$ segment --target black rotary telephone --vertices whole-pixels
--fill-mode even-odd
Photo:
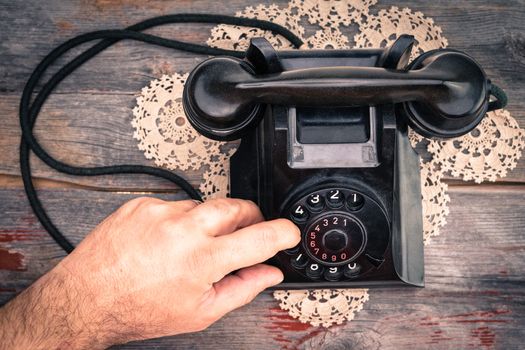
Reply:
[[[447,49],[429,51],[408,63],[414,38],[404,34],[387,49],[371,49],[304,51],[275,51],[266,39],[253,39],[244,60],[230,57],[216,57],[203,62],[192,71],[186,83],[183,98],[184,108],[190,122],[201,134],[216,140],[242,139],[240,147],[231,160],[231,196],[256,201],[267,218],[290,218],[302,231],[302,240],[298,246],[280,253],[269,262],[283,270],[285,278],[280,288],[347,287],[403,284],[417,286],[424,285],[423,237],[419,159],[408,140],[407,124],[423,136],[445,138],[460,136],[474,129],[489,109],[492,86],[479,64],[463,52]]]
[[[242,139],[239,149],[231,158],[231,196],[255,201],[268,219],[282,217],[291,219],[302,230],[302,241],[297,247],[280,253],[269,262],[282,269],[286,278],[280,288],[345,287],[402,284],[423,287],[423,257],[421,195],[418,156],[410,146],[407,135],[407,125],[426,137],[453,137],[465,134],[475,128],[487,111],[502,108],[506,103],[505,93],[490,83],[482,69],[472,58],[462,52],[446,49],[426,52],[408,64],[414,38],[404,34],[387,49],[276,51],[264,38],[253,39],[247,53],[220,49],[163,38],[141,32],[151,27],[174,23],[220,23],[260,28],[281,35],[297,48],[304,44],[297,36],[277,24],[261,20],[209,14],[176,14],[153,18],[121,30],[103,30],[84,34],[69,40],[49,53],[36,68],[25,86],[20,103],[20,123],[23,134],[20,149],[20,167],[28,199],[38,219],[58,244],[68,252],[75,248],[52,222],[40,202],[32,181],[29,155],[30,151],[52,168],[71,175],[88,176],[115,174],[147,174],[164,178],[178,185],[193,199],[202,199],[200,193],[181,177],[165,169],[136,165],[125,165],[98,167],[76,167],[55,159],[43,148],[33,134],[33,128],[43,103],[62,80],[94,56],[120,40],[129,39],[200,54],[224,56],[209,59],[197,66],[190,75],[184,88],[183,105],[190,122],[201,134],[216,140]],[[46,71],[62,55],[77,46],[95,40],[99,41],[63,66],[32,96]]]

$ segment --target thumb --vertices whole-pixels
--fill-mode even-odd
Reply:
[[[278,268],[263,264],[259,264],[253,266],[241,269],[234,274],[228,275],[218,282],[214,284],[215,294],[215,298],[213,302],[213,307],[220,318],[221,316],[250,302],[261,292],[267,288],[282,282],[283,278],[283,274]]]

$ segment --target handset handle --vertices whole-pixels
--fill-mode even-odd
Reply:
[[[289,71],[265,76],[258,76],[248,75],[241,81],[232,83],[229,93],[239,94],[245,97],[246,101],[262,103],[298,106],[317,106],[321,105],[344,106],[374,105],[409,101],[422,100],[427,96],[439,94],[442,100],[450,88],[447,83],[455,77],[441,77],[425,68],[418,71],[403,71],[372,67],[323,67]]]
[[[211,58],[196,67],[187,80],[183,96],[184,108],[191,124],[205,136],[220,140],[229,140],[237,138],[259,122],[266,104],[293,106],[339,106],[378,105],[388,103],[402,103],[404,113],[410,124],[423,134],[442,137],[450,137],[468,132],[477,125],[487,110],[491,85],[480,66],[469,56],[461,52],[444,49],[426,53],[415,60],[408,70],[397,70],[374,67],[324,67],[294,70],[271,74],[257,75],[246,61],[228,57]]]

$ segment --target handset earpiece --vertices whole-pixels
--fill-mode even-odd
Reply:
[[[183,95],[183,107],[190,123],[199,133],[214,140],[227,141],[238,139],[249,129],[256,126],[260,121],[264,110],[264,106],[238,90],[237,86],[240,82],[253,80],[255,72],[247,62],[233,57],[216,57],[204,61],[191,72],[185,84]]]
[[[431,67],[438,77],[443,76],[444,94],[426,96],[425,100],[416,100],[404,102],[398,106],[398,110],[412,128],[419,134],[426,137],[448,138],[461,136],[473,130],[483,118],[488,110],[490,97],[491,85],[480,65],[469,56],[459,51],[448,49],[439,49],[424,53],[415,59],[407,68],[411,71],[420,71]],[[448,75],[448,79],[444,79]]]
[[[371,67],[336,66],[288,70],[277,73],[257,75],[252,67],[246,62],[235,58],[223,57],[212,58],[203,62],[190,74],[184,90],[183,103],[190,123],[202,134],[215,140],[230,140],[238,138],[261,120],[266,104],[293,106],[344,106],[377,105],[388,103],[400,104],[400,111],[416,131],[424,135],[446,138],[462,135],[475,128],[488,109],[490,90],[490,83],[481,67],[470,56],[458,51],[443,49],[425,53],[418,58],[405,70]]]

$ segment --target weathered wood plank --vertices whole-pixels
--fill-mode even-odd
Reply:
[[[524,207],[525,189],[521,186],[496,186],[478,192],[479,187],[453,186],[451,192],[449,223],[426,249],[426,287],[422,289],[383,289],[370,291],[370,300],[353,322],[325,330],[298,323],[279,310],[275,302],[267,292],[257,298],[255,302],[233,313],[202,333],[172,337],[131,344],[120,348],[138,348],[151,347],[162,349],[175,348],[248,348],[252,349],[283,348],[353,348],[357,349],[382,348],[390,349],[431,347],[439,349],[458,348],[516,348],[525,334],[525,279],[522,273],[525,262],[525,235]],[[0,191],[1,232],[0,250],[10,252],[9,260],[0,259],[0,299],[3,303],[24,288],[59,261],[64,254],[50,239],[35,220],[27,204],[22,190],[13,186]],[[109,193],[79,190],[45,189],[40,194],[58,225],[76,242],[113,209],[134,195],[119,193]]]
[[[285,7],[287,1],[245,1],[239,0],[229,1],[226,8],[221,2],[197,1],[179,1],[175,4],[164,1],[103,1],[83,1],[79,0],[67,2],[53,1],[46,2],[45,10],[37,0],[20,3],[4,2],[0,7],[2,18],[11,19],[0,23],[3,47],[2,59],[12,64],[1,68],[5,70],[0,75],[0,88],[9,91],[20,91],[24,82],[38,61],[55,45],[76,34],[103,28],[121,28],[146,18],[168,13],[201,12],[232,14],[252,4],[266,4],[275,3]],[[450,2],[445,0],[429,2],[421,1],[404,1],[386,0],[373,6],[371,12],[375,13],[381,9],[386,9],[393,5],[400,7],[409,7],[415,11],[421,11],[440,25],[451,46],[468,52],[481,62],[488,72],[510,84],[522,84],[525,70],[523,48],[515,42],[524,30],[525,7],[520,0],[492,2],[486,1]],[[154,73],[164,69],[159,67],[165,66],[186,71],[194,64],[196,58],[179,52],[146,48],[141,44],[123,44],[104,53],[100,60],[86,65],[78,76],[63,83],[64,91],[94,90],[113,91],[135,91],[142,86],[137,81],[137,77]],[[210,33],[202,27],[190,27],[186,26],[163,28],[157,32],[186,40],[203,42]],[[522,92],[514,91],[515,96],[523,96]],[[358,29],[353,26],[349,33]]]
[[[147,47],[138,43],[126,42],[108,50],[62,83],[58,91],[68,95],[52,97],[41,117],[40,130],[51,151],[62,152],[65,160],[82,161],[84,165],[123,163],[152,164],[144,158],[131,138],[132,130],[129,122],[135,94],[153,78],[176,71],[188,71],[202,58],[167,49]],[[13,175],[18,173],[17,162],[18,129],[17,112],[20,92],[31,71],[40,59],[55,45],[76,34],[98,29],[122,27],[148,17],[175,12],[196,12],[233,13],[253,3],[271,3],[267,1],[230,1],[227,9],[219,3],[180,1],[176,5],[163,1],[98,1],[47,2],[45,7],[36,1],[16,2],[0,2],[0,15],[7,20],[0,22],[0,35],[2,46],[0,57],[5,64],[0,67],[0,108],[4,116],[0,137],[0,173]],[[459,2],[437,1],[430,3],[423,1],[410,2],[389,0],[380,2],[371,9],[373,13],[393,5],[410,7],[415,11],[422,11],[440,25],[451,46],[468,52],[481,62],[493,79],[507,89],[510,98],[509,111],[525,126],[525,92],[522,88],[525,81],[525,55],[523,48],[525,25],[525,7],[521,1],[503,1],[497,2],[479,1]],[[36,163],[35,176],[106,188],[151,188],[157,190],[171,188],[169,184],[144,177],[94,178],[72,178],[61,175]],[[179,25],[160,28],[156,33],[202,43],[209,34],[208,27]],[[525,161],[521,160],[517,168],[502,181],[513,182],[525,182]],[[187,175],[195,184],[199,181],[200,173],[191,173]],[[345,29],[350,38],[357,27]],[[102,124],[102,131],[92,130]],[[278,1],[279,5],[284,6],[286,1]]]
[[[36,126],[35,134],[50,154],[70,164],[81,166],[95,166],[121,164],[137,164],[155,166],[154,162],[146,159],[142,151],[138,150],[138,141],[133,139],[132,110],[135,105],[135,95],[110,95],[96,94],[58,94],[51,97],[42,112]],[[159,191],[160,190],[173,190],[174,186],[165,181],[146,176],[90,177],[73,177],[58,173],[36,159],[32,162],[35,177],[71,182],[94,187]],[[0,174],[19,175],[19,157],[18,150],[20,139],[19,123],[17,115],[19,96],[9,95],[0,100],[0,109],[4,115],[3,126],[0,130]],[[499,182],[525,182],[525,156],[519,162],[517,167]],[[178,172],[196,185],[201,181],[204,167],[199,171]],[[525,127],[525,117],[522,123]]]
[[[111,97],[100,95],[66,95],[58,94],[51,97],[36,125],[36,136],[50,154],[67,163],[78,166],[97,166],[123,164],[135,164],[155,166],[154,162],[146,159],[142,151],[138,150],[138,141],[133,139],[132,110],[135,104],[135,95],[116,95]],[[58,173],[33,156],[32,165],[34,177],[51,179],[104,188],[155,190],[174,190],[175,186],[166,181],[147,176],[111,176],[90,178],[69,176]],[[3,126],[0,130],[0,174],[19,175],[19,153],[20,133],[16,106],[19,96],[11,96],[0,99],[0,110],[4,112]],[[198,171],[179,172],[198,187],[204,168]],[[65,108],[70,103],[73,107]]]
[[[122,43],[106,52],[64,82],[59,92],[79,91],[83,93],[53,97],[42,117],[41,128],[52,141],[51,149],[63,149],[56,135],[63,135],[74,148],[68,154],[70,159],[82,159],[88,164],[132,163],[148,164],[130,137],[129,115],[134,102],[133,95],[152,78],[175,71],[189,71],[201,58],[164,49],[150,49],[136,43]],[[44,9],[31,2],[1,4],[0,11],[4,18],[17,20],[0,22],[3,48],[2,61],[12,63],[0,67],[0,91],[13,92],[3,96],[1,110],[5,112],[5,125],[3,129],[7,135],[2,135],[1,172],[7,174],[17,174],[16,148],[18,96],[27,77],[42,56],[50,50],[50,36],[57,44],[74,34],[106,27],[124,26],[143,18],[173,11],[177,12],[207,10],[224,12],[221,5],[204,2],[178,2],[176,10],[167,2],[125,1],[121,2],[93,1],[82,2],[74,1],[65,3],[52,3],[46,6],[45,15],[35,19],[30,15]],[[455,4],[453,9],[444,0],[430,4],[423,2],[409,3],[413,10],[422,10],[442,27],[452,46],[466,50],[476,57],[493,77],[508,90],[511,102],[509,109],[521,123],[525,124],[523,90],[524,74],[522,37],[524,10],[520,3],[507,2],[495,5],[478,1]],[[158,187],[158,183],[148,178],[115,180],[74,178],[73,182],[106,187],[116,186],[116,181],[124,187]],[[183,40],[204,41],[208,31],[196,26],[183,30],[181,26],[160,29],[160,34],[181,36]],[[518,168],[503,181],[523,181],[525,177],[525,166],[522,160]],[[66,178],[47,169],[36,167],[36,176],[63,180]],[[246,6],[249,2],[235,1],[229,4],[228,11],[232,13]],[[103,125],[101,135],[92,135],[94,125]],[[385,1],[374,8],[385,8],[393,2]],[[190,178],[198,182],[199,174],[189,174]],[[33,28],[31,35],[27,35],[27,28]],[[71,110],[76,116],[72,122]],[[471,28],[465,36],[466,28]]]

